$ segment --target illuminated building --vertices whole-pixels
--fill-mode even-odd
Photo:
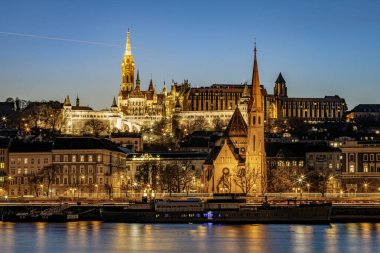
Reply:
[[[256,56],[256,48],[255,46],[254,62],[252,80],[252,87],[247,105],[246,104],[248,121],[246,123],[237,105],[225,132],[225,137],[220,145],[214,147],[204,165],[205,183],[209,192],[240,192],[253,194],[266,192],[266,154],[264,144],[264,101],[260,85],[258,67]]]
[[[147,90],[142,90],[139,70],[135,78],[135,63],[131,48],[131,36],[128,30],[125,51],[121,65],[121,83],[117,99],[114,99],[110,109],[95,111],[88,107],[79,106],[71,106],[69,96],[65,100],[63,111],[64,125],[61,131],[66,134],[80,134],[87,120],[96,119],[104,121],[108,127],[108,134],[115,131],[138,132],[144,127],[151,129],[154,123],[164,118],[170,118],[176,115],[182,125],[186,127],[190,122],[199,117],[203,117],[211,128],[216,120],[226,122],[230,119],[236,106],[238,106],[245,120],[248,120],[247,108],[252,86],[247,84],[214,84],[209,87],[191,87],[187,79],[181,84],[172,81],[170,92],[167,90],[165,82],[162,92],[157,91],[151,78]],[[291,118],[297,118],[310,123],[329,121],[333,122],[342,121],[347,107],[345,100],[337,96],[326,96],[322,98],[288,98],[286,82],[280,73],[275,83],[273,95],[269,94],[263,86],[259,86],[263,99],[263,113],[266,121]]]
[[[340,148],[342,151],[342,172],[341,176],[342,186],[345,191],[349,193],[364,192],[372,192],[374,191],[379,192],[380,178],[380,141],[364,141],[344,140]]]

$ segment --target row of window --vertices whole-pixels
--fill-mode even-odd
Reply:
[[[49,158],[12,158],[10,159],[10,163],[11,165],[18,164],[29,164],[29,161],[31,165],[35,164],[48,164],[49,162]]]
[[[103,177],[99,177],[97,181],[96,178],[90,177],[87,178],[77,177],[74,176],[70,178],[66,177],[60,178],[61,177],[56,177],[52,182],[53,185],[57,185],[61,184],[66,185],[70,184],[72,185],[79,184],[83,185],[84,184],[92,184],[97,183],[101,185],[103,185],[104,181]],[[19,177],[10,181],[10,185],[27,185],[29,182],[27,177]],[[108,179],[106,177],[106,183],[108,183]]]
[[[57,162],[94,162],[96,156],[96,161],[98,162],[102,162],[102,155],[95,155],[91,154],[87,155],[78,155],[72,154],[74,155],[55,155],[54,157],[54,161]]]
[[[56,173],[61,173],[67,174],[71,173],[75,174],[77,172],[77,168],[76,165],[72,165],[70,169],[69,171],[69,167],[66,165],[56,171],[58,172]],[[36,171],[33,167],[32,169],[26,168],[17,168],[17,174],[21,175],[22,174],[26,175],[30,173],[39,173],[41,169],[41,168],[36,169]],[[96,169],[93,168],[93,166],[88,166],[86,169],[85,166],[81,165],[79,168],[78,172],[81,174],[91,174],[95,172],[96,172]],[[97,173],[102,173],[104,172],[103,167],[98,167],[100,168],[97,168]],[[10,169],[11,175],[15,175],[16,173],[16,169]],[[1,162],[0,164],[0,169],[1,167]]]
[[[376,158],[376,161],[380,161],[380,154],[376,154],[376,157],[375,155],[375,154],[363,154],[363,161],[375,161],[375,156]]]
[[[365,153],[367,154],[363,154],[363,161],[376,161],[380,161],[380,153],[374,154],[375,153],[369,154]],[[350,162],[354,162],[356,161],[355,154],[352,153],[348,155],[348,161]],[[376,156],[376,160],[375,159]]]
[[[315,155],[315,159],[318,161],[319,160],[331,160],[333,159],[333,155],[331,154],[326,155],[324,154],[317,154],[319,155]],[[312,154],[309,155],[309,160],[313,160],[314,159],[314,155]],[[338,160],[340,159],[340,155],[338,155],[340,154],[336,155],[336,159]]]

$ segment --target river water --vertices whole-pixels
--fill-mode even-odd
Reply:
[[[10,253],[15,252],[47,252],[51,253],[60,252],[154,252],[230,252],[234,253],[247,252],[279,252],[283,253],[290,252],[354,252],[367,253],[380,252],[380,224],[360,223],[321,225],[231,225],[193,224],[135,224],[87,222],[53,223],[6,223],[0,222],[0,252]]]

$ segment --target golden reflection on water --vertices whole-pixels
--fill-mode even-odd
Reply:
[[[321,225],[230,225],[204,224],[135,224],[87,222],[51,223],[6,223],[0,222],[0,252],[47,252],[51,253],[58,252],[188,252],[270,252],[325,252],[329,253],[350,252],[370,253],[379,252],[380,230],[380,224],[364,223]]]
[[[312,249],[313,233],[313,226],[301,225],[292,225],[290,231],[291,229],[291,239],[294,251],[295,252],[310,252],[310,249]]]
[[[46,227],[47,223],[43,222],[36,222],[38,223],[33,223],[35,224],[36,236],[36,245],[37,249],[41,252],[43,252],[43,250],[46,246],[46,234],[45,236],[46,231]]]
[[[0,235],[3,235],[4,233],[4,236],[0,236],[0,246],[4,251],[5,252],[14,252],[11,246],[12,245],[15,243],[15,228],[14,230],[15,223],[10,222],[6,222],[6,223],[0,221]]]
[[[328,253],[337,253],[339,252],[338,245],[339,241],[338,240],[338,227],[336,224],[332,224],[331,226],[325,229],[324,240],[325,242],[324,251]]]

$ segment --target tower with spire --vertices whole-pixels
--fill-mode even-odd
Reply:
[[[130,32],[128,28],[126,43],[126,47],[125,51],[121,65],[122,79],[121,85],[118,98],[118,102],[119,108],[121,108],[126,105],[126,99],[128,98],[129,94],[134,88],[134,78],[135,64],[133,56],[131,51]]]
[[[281,72],[280,72],[277,79],[275,83],[274,90],[274,96],[279,97],[287,97],[287,91],[286,82],[283,77]]]
[[[246,155],[245,168],[246,172],[252,173],[256,179],[255,184],[255,190],[257,193],[261,193],[265,192],[266,188],[266,160],[264,136],[264,109],[263,98],[260,85],[257,58],[256,53],[257,55],[256,44],[254,50],[254,61],[252,79],[252,83],[250,99],[248,105],[247,111],[248,117],[248,121],[247,148]]]

